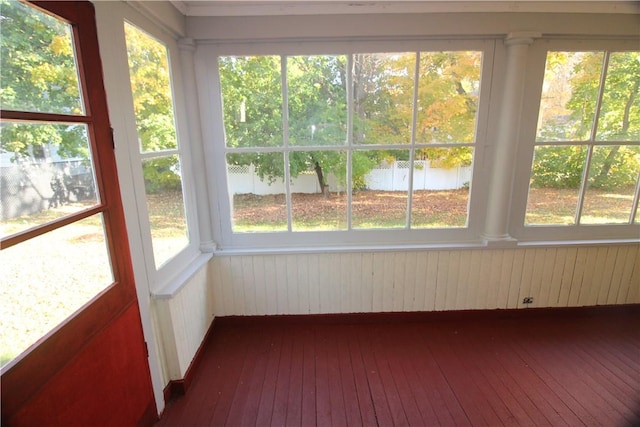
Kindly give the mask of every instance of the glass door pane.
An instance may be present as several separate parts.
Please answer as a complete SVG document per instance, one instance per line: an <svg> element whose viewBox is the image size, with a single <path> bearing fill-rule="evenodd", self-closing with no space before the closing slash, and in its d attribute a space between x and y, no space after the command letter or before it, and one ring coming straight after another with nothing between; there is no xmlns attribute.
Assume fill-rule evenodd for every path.
<svg viewBox="0 0 640 427"><path fill-rule="evenodd" d="M5 237L67 216L97 205L99 200L86 124L68 124L37 122L1 122L0 128L0 198L2 205L0 216L0 236Z"/></svg>
<svg viewBox="0 0 640 427"><path fill-rule="evenodd" d="M0 337L1 365L5 365L91 300L114 282L107 248L102 218L102 214L98 214L0 251L0 263L2 271L2 285L0 289L0 316L3 322Z"/></svg>
<svg viewBox="0 0 640 427"><path fill-rule="evenodd" d="M83 115L85 111L78 76L78 69L72 36L73 32L70 25L54 17L20 2L4 0L0 2L2 21L0 43L0 67L2 71L0 79L0 101L3 109L9 110L52 113L72 115Z"/></svg>

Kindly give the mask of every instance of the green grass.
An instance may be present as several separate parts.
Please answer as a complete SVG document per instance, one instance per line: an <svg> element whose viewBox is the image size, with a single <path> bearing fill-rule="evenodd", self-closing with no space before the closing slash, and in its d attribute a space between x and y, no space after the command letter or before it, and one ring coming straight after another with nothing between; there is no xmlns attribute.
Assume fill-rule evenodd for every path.
<svg viewBox="0 0 640 427"><path fill-rule="evenodd" d="M0 363L4 365L53 328L111 283L106 255L100 216L96 215L74 224L64 227L65 236L52 232L28 242L0 252L3 285L0 289ZM187 242L181 194L150 195L148 202L154 238L154 251L164 260ZM401 229L405 227L406 195L399 192L360 192L354 196L353 227L359 229ZM413 228L463 227L466 220L467 189L453 191L433 192L420 192L414 197ZM264 196L243 195L234 197L234 232L281 232L287 230L284 195ZM294 231L346 230L346 216L346 196L342 194L326 198L321 195L312 194L294 198ZM532 189L531 194L531 212L526 216L529 224L572 224L577 194L576 190ZM633 197L628 190L616 193L590 190L586 202L583 223L627 223ZM5 235L21 231L35 225L46 223L87 207L80 203L2 222L2 230Z"/></svg>

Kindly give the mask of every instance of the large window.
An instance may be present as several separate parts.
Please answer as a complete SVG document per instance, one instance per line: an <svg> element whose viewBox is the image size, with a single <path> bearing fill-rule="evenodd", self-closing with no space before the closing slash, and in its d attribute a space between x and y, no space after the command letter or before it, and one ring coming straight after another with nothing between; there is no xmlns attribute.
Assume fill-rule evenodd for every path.
<svg viewBox="0 0 640 427"><path fill-rule="evenodd" d="M167 47L157 39L133 25L124 23L129 67L129 73L135 111L139 148L139 164L143 171L144 185L155 265L158 269L186 247L189 241L183 191L181 152L177 136L168 52Z"/></svg>
<svg viewBox="0 0 640 427"><path fill-rule="evenodd" d="M466 230L469 224L470 189L472 183L474 151L477 146L483 52L478 50L456 50L310 55L218 56L218 63L224 123L224 153L230 215L230 229L233 234L378 230Z"/></svg>
<svg viewBox="0 0 640 427"><path fill-rule="evenodd" d="M546 64L539 112L525 220L527 226L628 224L639 223L637 214L640 167L640 51L549 51L546 56Z"/></svg>

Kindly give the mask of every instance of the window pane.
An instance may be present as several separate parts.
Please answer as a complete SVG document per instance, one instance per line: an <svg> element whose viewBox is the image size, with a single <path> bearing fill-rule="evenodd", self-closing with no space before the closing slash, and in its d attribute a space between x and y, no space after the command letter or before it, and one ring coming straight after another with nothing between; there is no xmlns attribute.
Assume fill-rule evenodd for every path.
<svg viewBox="0 0 640 427"><path fill-rule="evenodd" d="M407 223L407 202L410 165L409 156L409 150L375 150L361 151L353 151L352 162L352 228L405 228Z"/></svg>
<svg viewBox="0 0 640 427"><path fill-rule="evenodd" d="M535 150L525 220L525 225L559 225L574 224L581 182L583 174L587 151L586 146L537 146Z"/></svg>
<svg viewBox="0 0 640 427"><path fill-rule="evenodd" d="M455 52L421 52L420 57L420 67L417 122L416 127L416 143L475 143L475 130L479 96L482 53L471 51L457 51Z"/></svg>
<svg viewBox="0 0 640 427"><path fill-rule="evenodd" d="M284 158L282 153L229 153L227 157L227 175L231 207L232 228L233 232L254 232L287 231L287 211L284 181Z"/></svg>
<svg viewBox="0 0 640 427"><path fill-rule="evenodd" d="M628 223L630 218L636 182L640 173L640 146L602 146L594 148L589 173L588 183L580 223L587 224Z"/></svg>
<svg viewBox="0 0 640 427"><path fill-rule="evenodd" d="M616 141L640 141L640 98L639 94L640 84L640 52L615 52L610 54L601 108L598 122L597 135L597 140Z"/></svg>
<svg viewBox="0 0 640 427"><path fill-rule="evenodd" d="M357 144L407 144L411 142L413 101L414 95L415 53L379 53L377 54L360 54L354 55L353 64L353 102L354 108L353 141Z"/></svg>
<svg viewBox="0 0 640 427"><path fill-rule="evenodd" d="M287 58L287 86L289 121L289 140L291 145L342 145L346 144L347 112L346 83L346 65L347 61L345 56L295 56Z"/></svg>
<svg viewBox="0 0 640 427"><path fill-rule="evenodd" d="M0 251L0 265L2 265L2 285L0 289L0 311L2 322L0 333L1 365L6 364L79 309L112 283L113 279L105 237L101 213Z"/></svg>
<svg viewBox="0 0 640 427"><path fill-rule="evenodd" d="M91 154L86 125L20 123L2 122L0 126L0 189L2 237L25 230L83 210L98 203L94 172L92 168Z"/></svg>
<svg viewBox="0 0 640 427"><path fill-rule="evenodd" d="M438 228L465 227L467 223L470 186L472 175L472 169L473 147L457 147L455 148L433 148L420 150L417 154L414 169L412 207L412 228Z"/></svg>
<svg viewBox="0 0 640 427"><path fill-rule="evenodd" d="M341 230L347 229L346 196L346 184L345 186L347 157L345 152L331 151L314 152L291 152L289 156L291 182L292 216L292 231Z"/></svg>
<svg viewBox="0 0 640 427"><path fill-rule="evenodd" d="M158 268L184 248L189 242L182 189L181 164L178 155L151 159L143 161L143 170L152 241L156 266Z"/></svg>
<svg viewBox="0 0 640 427"><path fill-rule="evenodd" d="M603 60L603 52L548 52L538 120L537 135L537 141L582 141L590 139L597 100Z"/></svg>
<svg viewBox="0 0 640 427"><path fill-rule="evenodd" d="M176 136L167 50L165 46L152 37L133 26L125 23L125 30L131 85L134 103L134 108L141 152L151 152L169 149L174 149L178 147Z"/></svg>
<svg viewBox="0 0 640 427"><path fill-rule="evenodd" d="M84 109L80 89L71 28L68 24L20 2L2 0L0 4L1 23L0 30L0 103L3 109L76 115L83 115Z"/></svg>
<svg viewBox="0 0 640 427"><path fill-rule="evenodd" d="M223 112L226 147L256 147L283 146L282 101L281 65L280 56L230 57L219 57L219 67L223 106Z"/></svg>

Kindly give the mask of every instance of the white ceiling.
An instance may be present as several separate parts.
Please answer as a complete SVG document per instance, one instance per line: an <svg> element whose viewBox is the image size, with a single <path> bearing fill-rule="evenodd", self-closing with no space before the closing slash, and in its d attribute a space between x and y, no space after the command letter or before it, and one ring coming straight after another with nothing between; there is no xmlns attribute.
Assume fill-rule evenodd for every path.
<svg viewBox="0 0 640 427"><path fill-rule="evenodd" d="M564 13L611 13L640 14L640 1L584 1L578 0L552 1L510 0L487 1L481 0L393 0L379 1L357 0L348 1L340 0L305 1L297 0L283 0L279 1L265 0L171 0L172 4L185 16L257 16L280 15L305 15L391 13L437 13L460 12L541 12Z"/></svg>

